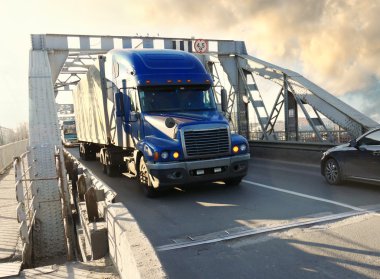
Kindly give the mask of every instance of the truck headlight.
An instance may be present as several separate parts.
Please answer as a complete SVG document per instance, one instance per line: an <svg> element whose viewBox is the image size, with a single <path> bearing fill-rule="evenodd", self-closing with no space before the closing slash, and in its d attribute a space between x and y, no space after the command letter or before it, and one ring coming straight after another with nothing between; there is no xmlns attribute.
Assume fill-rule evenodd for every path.
<svg viewBox="0 0 380 279"><path fill-rule="evenodd" d="M169 157L169 156L168 152L165 151L161 153L161 158L165 160Z"/></svg>
<svg viewBox="0 0 380 279"><path fill-rule="evenodd" d="M245 151L247 150L247 146L245 144L241 144L240 146L240 150L244 152Z"/></svg>

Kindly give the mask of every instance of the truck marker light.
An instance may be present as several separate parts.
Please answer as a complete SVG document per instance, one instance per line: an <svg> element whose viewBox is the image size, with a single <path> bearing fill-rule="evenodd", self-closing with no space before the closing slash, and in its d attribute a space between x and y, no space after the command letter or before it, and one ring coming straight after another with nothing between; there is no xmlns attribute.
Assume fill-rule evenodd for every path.
<svg viewBox="0 0 380 279"><path fill-rule="evenodd" d="M189 79L186 81L189 83L192 81Z"/></svg>
<svg viewBox="0 0 380 279"><path fill-rule="evenodd" d="M205 80L206 83L210 83L210 80Z"/></svg>
<svg viewBox="0 0 380 279"><path fill-rule="evenodd" d="M178 83L182 83L182 80L178 79L177 81Z"/></svg>
<svg viewBox="0 0 380 279"><path fill-rule="evenodd" d="M152 82L150 80L146 80L146 84L150 84Z"/></svg>
<svg viewBox="0 0 380 279"><path fill-rule="evenodd" d="M167 80L167 83L172 83L172 80Z"/></svg>
<svg viewBox="0 0 380 279"><path fill-rule="evenodd" d="M154 152L154 160L157 161L158 161L159 157L159 153L158 152Z"/></svg>
<svg viewBox="0 0 380 279"><path fill-rule="evenodd" d="M180 158L179 157L179 153L178 152L174 152L173 154L173 158L176 159Z"/></svg>
<svg viewBox="0 0 380 279"><path fill-rule="evenodd" d="M233 148L233 152L236 153L239 151L239 147L238 146L234 146Z"/></svg>

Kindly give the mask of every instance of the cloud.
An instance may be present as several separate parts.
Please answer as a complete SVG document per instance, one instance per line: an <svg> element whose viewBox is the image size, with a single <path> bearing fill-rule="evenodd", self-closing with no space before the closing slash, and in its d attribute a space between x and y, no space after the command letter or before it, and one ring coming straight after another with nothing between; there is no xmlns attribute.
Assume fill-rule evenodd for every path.
<svg viewBox="0 0 380 279"><path fill-rule="evenodd" d="M380 12L380 1L364 0L244 0L237 1L219 0L159 0L155 1L145 0L134 1L130 0L113 0L106 3L102 0L67 0L63 5L58 5L54 1L44 0L23 1L17 0L0 0L0 24L3 28L2 33L8 43L0 46L1 53L6 53L9 58L3 60L3 71L15 68L16 74L12 78L20 81L10 94L27 94L27 58L30 41L29 34L49 33L122 35L149 34L154 35L158 33L166 37L192 37L244 40L250 54L257 57L290 69L295 70L335 95L342 96L356 94L364 98L366 90L376 90L376 85L380 79L380 25L378 19ZM35 10L32 18L27 25L14 19L30 17L29 10ZM5 83L5 78L0 78L4 87L13 88Z"/></svg>
<svg viewBox="0 0 380 279"><path fill-rule="evenodd" d="M379 99L380 95L380 83L378 80L377 82L373 82L372 86L368 87L365 92L361 91L360 92L356 91L349 92L345 94L341 97L342 100L348 103L354 104L362 110L365 114L367 116L371 118L380 123L380 103Z"/></svg>
<svg viewBox="0 0 380 279"><path fill-rule="evenodd" d="M302 73L335 94L340 95L353 90L364 89L373 81L372 76L380 77L380 46L380 26L377 21L380 13L380 2L368 0L308 0L304 1L292 0L257 0L227 1L203 0L181 1L167 0L150 2L146 0L142 0L141 5L140 15L156 22L160 22L166 26L186 26L205 34L215 34L219 37L241 39L246 41L248 50L255 51L254 55L282 65L288 67L297 66Z"/></svg>

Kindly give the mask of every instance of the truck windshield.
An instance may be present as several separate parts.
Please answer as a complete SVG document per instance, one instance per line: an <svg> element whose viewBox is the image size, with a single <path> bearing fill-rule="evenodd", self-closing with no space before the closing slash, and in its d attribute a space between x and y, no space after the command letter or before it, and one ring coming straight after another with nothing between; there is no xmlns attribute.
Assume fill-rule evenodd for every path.
<svg viewBox="0 0 380 279"><path fill-rule="evenodd" d="M65 135L77 134L76 133L76 126L74 121L65 121L62 126L64 136Z"/></svg>
<svg viewBox="0 0 380 279"><path fill-rule="evenodd" d="M179 111L177 112L192 111L215 110L216 107L212 92L211 90L207 90L190 88L144 88L139 90L139 94L141 109L144 112L172 112Z"/></svg>

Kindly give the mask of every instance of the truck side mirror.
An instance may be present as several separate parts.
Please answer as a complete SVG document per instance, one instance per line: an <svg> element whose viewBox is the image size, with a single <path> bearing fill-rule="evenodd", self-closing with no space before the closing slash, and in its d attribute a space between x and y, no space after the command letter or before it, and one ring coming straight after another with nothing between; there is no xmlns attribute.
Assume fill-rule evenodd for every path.
<svg viewBox="0 0 380 279"><path fill-rule="evenodd" d="M221 107L223 112L227 112L227 92L223 87L221 90Z"/></svg>
<svg viewBox="0 0 380 279"><path fill-rule="evenodd" d="M124 117L125 121L130 121L130 117L131 111L130 112L131 104L130 97L126 95L121 92L117 92L116 94L115 92L115 111L116 117Z"/></svg>
<svg viewBox="0 0 380 279"><path fill-rule="evenodd" d="M118 92L116 93L115 94L115 107L116 117L120 117L124 116L124 98L123 93L119 92Z"/></svg>

